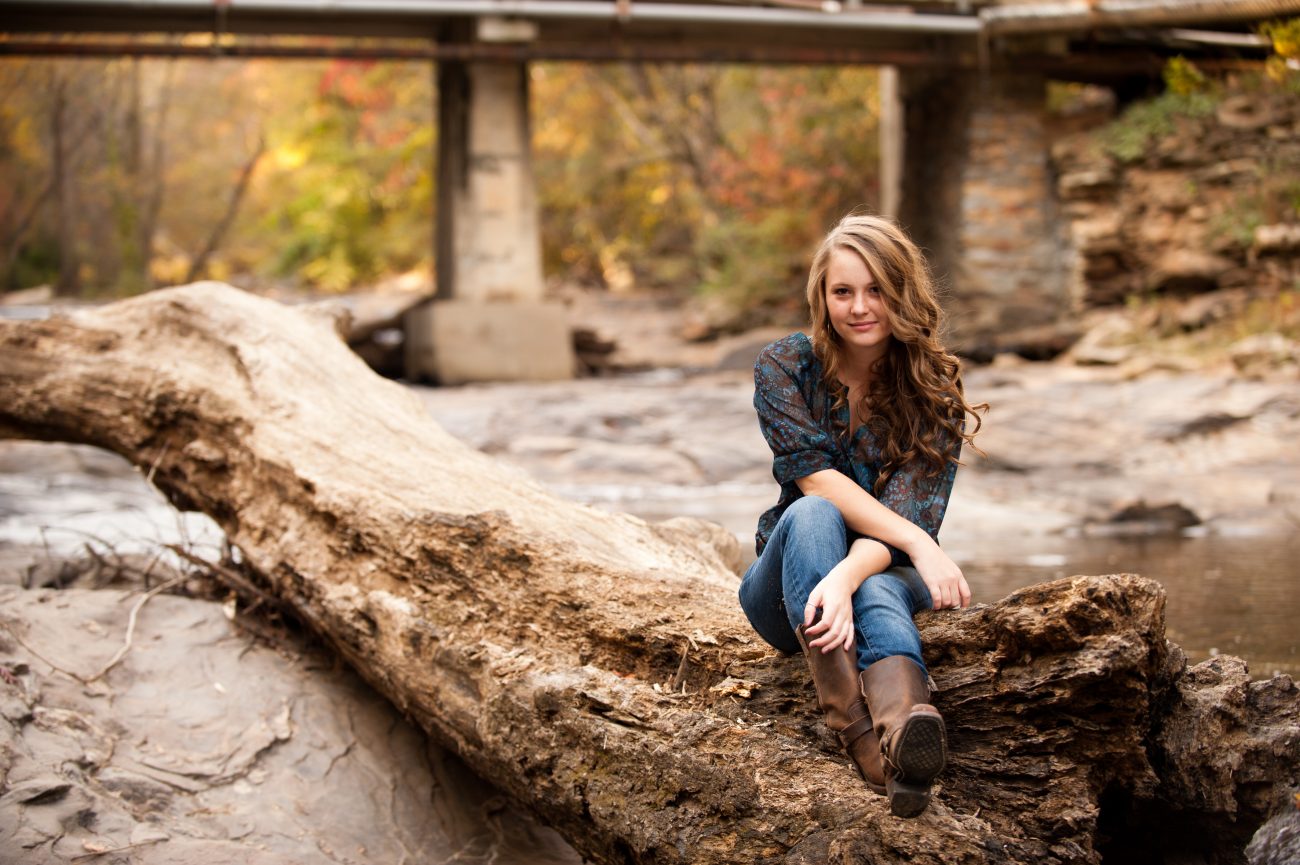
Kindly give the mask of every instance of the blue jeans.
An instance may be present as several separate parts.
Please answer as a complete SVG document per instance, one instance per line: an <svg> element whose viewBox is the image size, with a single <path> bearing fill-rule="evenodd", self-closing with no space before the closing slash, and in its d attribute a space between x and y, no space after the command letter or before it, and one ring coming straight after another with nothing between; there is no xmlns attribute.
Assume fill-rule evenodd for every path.
<svg viewBox="0 0 1300 865"><path fill-rule="evenodd" d="M748 569L739 588L740 603L756 632L773 647L791 654L802 651L793 629L804 621L805 606L815 585L848 554L849 533L837 507L826 499L807 495L793 502L782 514L759 558ZM932 606L931 595L913 567L895 567L866 579L852 596L858 664L862 670L876 661L894 655L906 656L925 670L919 634L911 616Z"/></svg>

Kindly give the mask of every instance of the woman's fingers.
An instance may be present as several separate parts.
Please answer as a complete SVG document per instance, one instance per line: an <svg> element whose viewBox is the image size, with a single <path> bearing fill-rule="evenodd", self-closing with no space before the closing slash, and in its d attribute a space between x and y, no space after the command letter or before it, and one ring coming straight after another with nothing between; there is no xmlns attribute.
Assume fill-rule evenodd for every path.
<svg viewBox="0 0 1300 865"><path fill-rule="evenodd" d="M826 653L841 648L847 649L852 643L852 629L850 625L847 629L843 627L833 628L809 643L810 647L815 647Z"/></svg>
<svg viewBox="0 0 1300 865"><path fill-rule="evenodd" d="M852 588L847 585L842 570L834 569L817 584L810 593L804 613L805 634L809 637L809 647L814 646L826 653L843 646L852 646L855 637L852 608Z"/></svg>
<svg viewBox="0 0 1300 865"><path fill-rule="evenodd" d="M936 580L923 580L932 597L932 608L936 610L943 609L969 608L972 596L969 584L959 571L955 576Z"/></svg>
<svg viewBox="0 0 1300 865"><path fill-rule="evenodd" d="M936 546L924 559L919 558L913 559L931 596L933 609L958 608L969 607L971 600L971 592L968 584L959 567Z"/></svg>
<svg viewBox="0 0 1300 865"><path fill-rule="evenodd" d="M823 609L822 616L814 626L805 628L805 633L814 633L822 635L819 639L824 641L832 634L838 632L842 626L841 617L826 609Z"/></svg>
<svg viewBox="0 0 1300 865"><path fill-rule="evenodd" d="M944 598L944 582L940 579L926 584L930 591L932 599L932 607L936 610L943 609L946 605Z"/></svg>
<svg viewBox="0 0 1300 865"><path fill-rule="evenodd" d="M842 610L833 610L824 607L822 617L813 629L806 629L804 633L812 633L814 629L823 631L817 638L810 641L809 646L819 648L824 652L828 652L852 639L852 618Z"/></svg>
<svg viewBox="0 0 1300 865"><path fill-rule="evenodd" d="M820 647L823 653L829 653L833 651L846 649L845 643L846 639L841 635L837 635L835 639L831 640L824 645Z"/></svg>
<svg viewBox="0 0 1300 865"><path fill-rule="evenodd" d="M820 584L815 586L809 597L804 610L804 626L806 631L810 631L815 633L819 632L818 625L822 625L823 621L813 625L817 610L822 605L822 594Z"/></svg>

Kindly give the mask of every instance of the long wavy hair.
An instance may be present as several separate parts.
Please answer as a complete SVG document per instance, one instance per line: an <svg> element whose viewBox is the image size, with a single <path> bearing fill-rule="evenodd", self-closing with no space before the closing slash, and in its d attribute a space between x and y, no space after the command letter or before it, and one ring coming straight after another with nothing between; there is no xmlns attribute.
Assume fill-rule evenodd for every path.
<svg viewBox="0 0 1300 865"><path fill-rule="evenodd" d="M826 237L814 257L807 284L813 348L823 366L826 385L837 397L837 407L847 402L848 392L839 377L849 358L830 321L826 300L826 277L831 255L837 247L851 250L863 259L881 294L892 332L885 354L875 363L871 383L853 408L857 417L864 419L881 447L883 465L873 491L880 496L892 474L907 465L917 465L922 476L935 476L956 460L961 441L971 445L983 422L978 413L988 411L988 404L971 405L965 398L959 360L941 345L943 316L929 269L918 247L891 220L871 215L848 215Z"/></svg>

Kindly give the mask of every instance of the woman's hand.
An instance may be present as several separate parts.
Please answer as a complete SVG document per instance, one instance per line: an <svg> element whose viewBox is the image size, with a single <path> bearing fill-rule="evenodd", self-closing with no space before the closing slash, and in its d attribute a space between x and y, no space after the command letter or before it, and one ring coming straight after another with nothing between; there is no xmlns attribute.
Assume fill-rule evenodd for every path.
<svg viewBox="0 0 1300 865"><path fill-rule="evenodd" d="M804 619L805 633L809 638L809 647L828 652L838 648L851 651L855 639L852 600L852 596L862 581L853 577L847 558L832 569L812 590L805 611ZM813 625L818 607L822 611L820 619Z"/></svg>
<svg viewBox="0 0 1300 865"><path fill-rule="evenodd" d="M866 578L887 568L891 558L888 548L878 540L862 537L854 540L845 557L815 586L810 594L804 617L805 634L810 637L809 648L817 647L826 653L840 647L851 651L856 637L853 617L852 596ZM822 611L821 619L812 625L819 607Z"/></svg>
<svg viewBox="0 0 1300 865"><path fill-rule="evenodd" d="M933 609L964 608L969 606L971 599L970 588L961 570L938 545L931 541L918 552L911 553L912 562L930 593L933 603Z"/></svg>

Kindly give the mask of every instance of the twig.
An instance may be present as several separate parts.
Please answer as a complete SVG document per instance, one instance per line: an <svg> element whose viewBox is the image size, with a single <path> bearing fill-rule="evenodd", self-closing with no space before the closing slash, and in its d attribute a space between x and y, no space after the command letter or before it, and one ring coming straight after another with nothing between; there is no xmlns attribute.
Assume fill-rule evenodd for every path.
<svg viewBox="0 0 1300 865"><path fill-rule="evenodd" d="M0 622L0 627L4 628L18 643L32 655L55 671L68 676L84 684L89 684L88 680L76 673L59 666L48 659L23 640L21 636L7 622Z"/></svg>
<svg viewBox="0 0 1300 865"><path fill-rule="evenodd" d="M170 442L165 441L158 455L151 465L146 477L146 482L152 485L154 476L157 468L169 449Z"/></svg>
<svg viewBox="0 0 1300 865"><path fill-rule="evenodd" d="M236 571L220 563L208 561L175 544L169 544L165 547L192 564L211 571L212 575L236 591L253 597L259 601L278 607L279 599L257 587Z"/></svg>
<svg viewBox="0 0 1300 865"><path fill-rule="evenodd" d="M145 568L141 572L141 578L143 586L146 590L150 589L150 580L154 568L161 559L162 554L162 550L155 550L154 554Z"/></svg>
<svg viewBox="0 0 1300 865"><path fill-rule="evenodd" d="M41 525L40 532L46 563L52 563L53 559L46 531L48 527ZM23 581L23 589L31 589L31 571L29 570Z"/></svg>
<svg viewBox="0 0 1300 865"><path fill-rule="evenodd" d="M134 843L130 843L118 847L101 850L86 852L70 857L70 861L78 861L112 853L116 853L135 848L157 843L166 839L162 837Z"/></svg>
<svg viewBox="0 0 1300 865"><path fill-rule="evenodd" d="M100 679L122 660L131 647L133 636L138 614L142 607L153 597L165 590L185 580L186 576L180 576L159 585L147 592L138 599L130 612L127 629L123 645L105 667L92 677L83 681L88 684Z"/></svg>
<svg viewBox="0 0 1300 865"><path fill-rule="evenodd" d="M100 544L106 549L114 549L114 545L102 536L84 530L61 526L44 526L41 530L47 556L53 556L48 546L48 542L45 538L46 531L58 531L81 536L87 538Z"/></svg>
<svg viewBox="0 0 1300 865"><path fill-rule="evenodd" d="M677 691L679 687L684 686L684 678L688 663L688 656L691 643L688 637L688 642L683 648L682 656L676 671L674 675L670 681L668 690L673 692Z"/></svg>
<svg viewBox="0 0 1300 865"><path fill-rule="evenodd" d="M106 563L101 555L91 546L89 542L83 542L83 547L88 555L94 562L94 573L90 581L93 587L99 588L99 581L105 569ZM61 589L66 587L60 578L57 587Z"/></svg>

